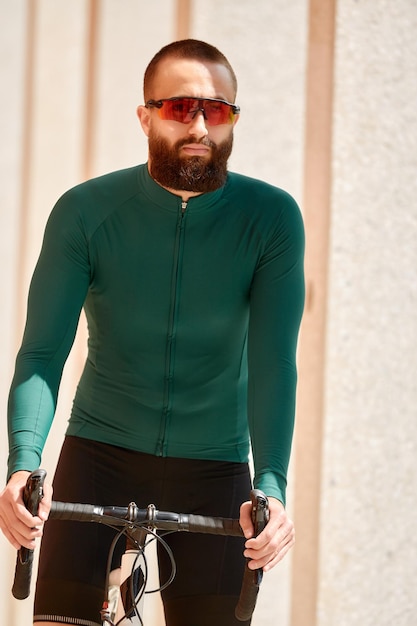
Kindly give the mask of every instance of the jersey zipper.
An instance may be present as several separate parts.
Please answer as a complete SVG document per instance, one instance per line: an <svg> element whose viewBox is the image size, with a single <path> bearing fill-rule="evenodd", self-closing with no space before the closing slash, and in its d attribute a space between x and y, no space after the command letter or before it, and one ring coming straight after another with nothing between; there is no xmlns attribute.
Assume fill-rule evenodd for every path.
<svg viewBox="0 0 417 626"><path fill-rule="evenodd" d="M171 416L172 406L172 386L174 374L175 356L175 347L177 323L180 285L181 281L182 259L184 239L184 227L187 205L187 201L181 201L178 213L175 238L170 295L170 307L166 349L164 387L163 406L160 432L156 451L158 456L166 456L167 452L167 432Z"/></svg>

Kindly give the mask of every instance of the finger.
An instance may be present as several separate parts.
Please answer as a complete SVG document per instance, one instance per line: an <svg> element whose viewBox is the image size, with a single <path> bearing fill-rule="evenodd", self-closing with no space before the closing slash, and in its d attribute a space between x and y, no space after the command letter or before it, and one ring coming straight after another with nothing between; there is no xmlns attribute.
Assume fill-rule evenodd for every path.
<svg viewBox="0 0 417 626"><path fill-rule="evenodd" d="M38 539L42 533L38 530L34 530L30 536L27 536L14 527L3 527L2 529L3 533L8 540L15 549L19 550L22 546L32 550L35 549Z"/></svg>
<svg viewBox="0 0 417 626"><path fill-rule="evenodd" d="M272 550L270 545L268 552L261 554L257 551L254 557L249 561L248 565L250 569L263 569L265 572L273 568L277 563L281 561L295 543L295 536L292 534L287 537L285 541L280 544L277 549Z"/></svg>
<svg viewBox="0 0 417 626"><path fill-rule="evenodd" d="M17 549L20 547L18 543L13 536L9 530L7 522L3 515L1 515L0 518L0 527L3 534L6 538L11 544L11 545Z"/></svg>
<svg viewBox="0 0 417 626"><path fill-rule="evenodd" d="M289 526L291 527L282 530L282 532L277 533L273 538L258 551L258 555L255 555L255 558L259 558L260 555L264 556L265 555L279 553L289 542L294 542L295 538L295 531L293 526Z"/></svg>
<svg viewBox="0 0 417 626"><path fill-rule="evenodd" d="M37 546L37 542L36 539L29 540L23 539L22 540L20 543L20 547L23 547L33 551L35 550Z"/></svg>
<svg viewBox="0 0 417 626"><path fill-rule="evenodd" d="M43 520L38 516L32 516L31 514L22 503L18 503L13 507L14 519L15 517L14 524L19 523L23 525L28 529L41 526L43 525Z"/></svg>
<svg viewBox="0 0 417 626"><path fill-rule="evenodd" d="M278 519L271 521L259 535L250 539L245 543L245 547L250 550L259 551L259 555L263 555L273 550L277 550L281 544L284 545L287 541L288 537L294 534L294 525L292 521L285 515L280 515Z"/></svg>
<svg viewBox="0 0 417 626"><path fill-rule="evenodd" d="M38 512L38 516L42 521L46 521L48 518L51 506L52 501L53 489L51 485L45 483L44 490L44 496L40 503Z"/></svg>
<svg viewBox="0 0 417 626"><path fill-rule="evenodd" d="M13 547L17 550L21 547L21 545L14 537L9 531L6 527L2 527L2 531L5 537Z"/></svg>
<svg viewBox="0 0 417 626"><path fill-rule="evenodd" d="M42 536L43 528L43 524L39 518L32 518L34 523L35 519L39 521L39 525L34 525L30 527L18 521L11 527L8 527L17 540L21 542L23 546L26 543L32 543L36 539Z"/></svg>
<svg viewBox="0 0 417 626"><path fill-rule="evenodd" d="M3 526L7 528L19 541L22 538L29 541L36 537L41 536L42 532L43 522L38 516L32 516L23 505L18 504L14 507L11 507L5 511L3 511Z"/></svg>
<svg viewBox="0 0 417 626"><path fill-rule="evenodd" d="M44 494L42 499L39 504L38 511L38 515L32 516L23 503L23 501L20 497L16 502L12 502L12 506L17 517L29 527L40 526L48 517L51 506L52 496L53 490L51 485L45 483L44 488Z"/></svg>
<svg viewBox="0 0 417 626"><path fill-rule="evenodd" d="M253 567L250 569L255 569L259 567L263 567L278 555L284 550L288 551L286 548L288 544L292 545L295 541L295 531L292 522L284 525L276 534L271 536L267 534L264 535L262 545L258 545L255 540L248 540L245 547L244 556L254 561ZM260 535L257 539L258 539L262 536Z"/></svg>
<svg viewBox="0 0 417 626"><path fill-rule="evenodd" d="M263 571L266 572L270 570L282 560L289 551L295 544L295 539L293 538L287 542L281 550L278 551L278 552L267 564L263 566Z"/></svg>
<svg viewBox="0 0 417 626"><path fill-rule="evenodd" d="M253 537L254 531L253 524L251 518L251 510L252 506L250 501L243 503L240 508L240 517L239 522L243 533L246 539Z"/></svg>

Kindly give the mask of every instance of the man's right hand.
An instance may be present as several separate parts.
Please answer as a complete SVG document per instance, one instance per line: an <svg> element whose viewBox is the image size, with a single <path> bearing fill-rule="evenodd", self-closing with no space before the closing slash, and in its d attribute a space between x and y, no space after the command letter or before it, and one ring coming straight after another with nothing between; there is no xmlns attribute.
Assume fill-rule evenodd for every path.
<svg viewBox="0 0 417 626"><path fill-rule="evenodd" d="M35 548L36 540L42 536L44 522L48 518L52 497L52 486L44 484L44 496L40 504L37 517L32 516L26 508L23 501L23 492L30 472L26 471L18 471L11 476L6 486L0 496L0 527L4 535L17 550L22 546L32 550Z"/></svg>

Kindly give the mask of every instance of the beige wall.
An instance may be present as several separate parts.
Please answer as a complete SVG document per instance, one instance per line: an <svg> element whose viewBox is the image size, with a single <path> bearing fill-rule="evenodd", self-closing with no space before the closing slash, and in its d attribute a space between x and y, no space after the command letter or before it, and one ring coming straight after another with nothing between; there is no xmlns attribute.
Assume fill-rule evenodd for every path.
<svg viewBox="0 0 417 626"><path fill-rule="evenodd" d="M334 125L332 217L328 313L325 421L321 510L322 520L320 568L319 626L381 625L412 626L416 621L417 593L417 367L417 79L417 4L412 0L382 0L376 4L372 2L340 2L338 12Z"/></svg>
<svg viewBox="0 0 417 626"><path fill-rule="evenodd" d="M145 160L146 144L135 118L135 106L140 103L142 72L152 53L180 33L206 39L225 51L238 73L241 113L230 167L287 188L303 206L309 240L308 263L309 297L300 349L300 388L297 442L290 475L289 507L297 522L298 541L294 554L266 577L253 626L279 622L283 626L413 626L417 609L417 501L416 445L417 367L416 307L417 293L417 106L417 4L412 0L325 0L276 0L229 2L222 0L159 0L153 3L125 0L0 0L1 179L0 240L2 303L0 310L0 399L5 413L14 356L22 331L27 285L38 253L45 221L55 200L67 188L85 178ZM67 418L76 379L84 354L83 329L65 370L58 413L45 454L43 466L52 473ZM0 598L5 624L19 626L30 623L31 600L21 603L10 599L14 552L1 539L0 543ZM0 460L6 468L6 425L3 419L0 438ZM148 626L161 624L157 606ZM320 163L311 183L311 167ZM328 38L334 24L334 41Z"/></svg>

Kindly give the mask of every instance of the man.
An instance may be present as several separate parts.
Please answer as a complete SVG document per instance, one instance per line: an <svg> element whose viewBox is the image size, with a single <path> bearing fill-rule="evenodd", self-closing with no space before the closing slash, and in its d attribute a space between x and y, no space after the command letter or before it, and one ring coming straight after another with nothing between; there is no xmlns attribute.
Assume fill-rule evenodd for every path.
<svg viewBox="0 0 417 626"><path fill-rule="evenodd" d="M293 428L296 379L295 354L304 296L303 269L303 229L299 209L288 194L262 182L227 172L234 127L240 115L235 102L237 82L229 62L214 46L188 39L167 45L151 60L144 77L145 105L137 107L138 118L149 140L148 164L93 179L67 192L57 203L48 222L43 247L31 284L26 327L9 401L9 481L0 499L1 529L13 545L33 548L49 512L50 488L35 520L24 510L20 494L29 472L40 465L42 449L54 412L62 369L72 344L81 308L85 308L89 330L89 350L54 480L54 498L62 500L123 505L133 499L144 505L154 501L160 509L236 517L239 513L246 540L178 534L169 539L177 564L177 577L162 594L167 626L235 625L234 611L246 556L252 568L271 569L294 544L294 528L284 509L286 480ZM105 528L52 521L46 525L41 551L34 620L38 624L99 624L106 556L112 536ZM250 487L248 466L249 434L254 455L255 485L268 495L271 519L261 536L254 538L247 499ZM169 576L169 562L160 554L161 583Z"/></svg>

